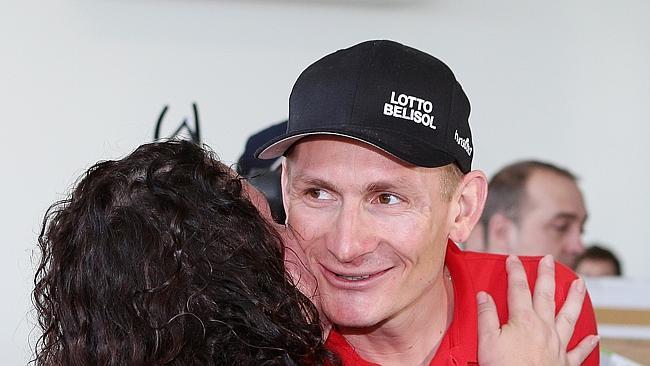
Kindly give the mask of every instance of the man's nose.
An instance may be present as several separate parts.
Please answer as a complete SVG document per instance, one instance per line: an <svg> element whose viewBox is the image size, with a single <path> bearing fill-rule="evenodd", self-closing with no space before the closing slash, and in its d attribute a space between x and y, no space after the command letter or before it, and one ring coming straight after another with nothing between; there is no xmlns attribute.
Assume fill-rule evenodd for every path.
<svg viewBox="0 0 650 366"><path fill-rule="evenodd" d="M578 255L584 252L585 248L581 233L578 233L572 237L567 244L566 249L566 251L572 254Z"/></svg>
<svg viewBox="0 0 650 366"><path fill-rule="evenodd" d="M374 251L377 245L376 237L372 232L372 226L370 220L369 213L365 212L362 206L357 204L344 204L339 211L328 245L328 250L336 257L339 262L348 263L366 254Z"/></svg>

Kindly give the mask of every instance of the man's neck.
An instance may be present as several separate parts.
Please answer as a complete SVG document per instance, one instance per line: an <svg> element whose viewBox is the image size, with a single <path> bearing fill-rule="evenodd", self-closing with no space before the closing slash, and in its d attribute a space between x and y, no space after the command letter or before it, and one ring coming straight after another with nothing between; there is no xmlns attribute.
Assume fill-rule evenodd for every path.
<svg viewBox="0 0 650 366"><path fill-rule="evenodd" d="M430 291L394 317L383 322L375 327L367 328L339 328L338 330L355 349L360 356L368 361L386 366L397 365L428 365L433 358L453 318L453 285L446 269L443 276Z"/></svg>

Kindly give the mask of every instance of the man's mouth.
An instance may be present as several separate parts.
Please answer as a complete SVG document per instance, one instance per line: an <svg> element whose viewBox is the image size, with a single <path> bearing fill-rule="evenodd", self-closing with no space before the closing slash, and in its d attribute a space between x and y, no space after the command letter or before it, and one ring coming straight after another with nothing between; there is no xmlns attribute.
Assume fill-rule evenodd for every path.
<svg viewBox="0 0 650 366"><path fill-rule="evenodd" d="M350 281L359 281L367 279L371 277L373 275L357 276L349 276L338 274L334 274L339 278L341 278Z"/></svg>
<svg viewBox="0 0 650 366"><path fill-rule="evenodd" d="M367 269L363 270L358 267L356 270L330 269L322 265L322 273L329 284L337 288L343 289L358 290L364 289L378 284L394 267L391 267L383 269Z"/></svg>
<svg viewBox="0 0 650 366"><path fill-rule="evenodd" d="M393 268L392 267L385 269L371 272L369 271L365 271L361 273L349 273L343 274L328 270L326 271L331 279L335 279L337 283L342 284L346 283L350 285L355 284L367 284L381 277Z"/></svg>

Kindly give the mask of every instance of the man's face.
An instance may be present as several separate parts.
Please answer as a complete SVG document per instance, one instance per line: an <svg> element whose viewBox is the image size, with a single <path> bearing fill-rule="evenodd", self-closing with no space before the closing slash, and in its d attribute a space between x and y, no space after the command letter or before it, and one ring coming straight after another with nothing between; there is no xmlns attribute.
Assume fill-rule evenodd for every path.
<svg viewBox="0 0 650 366"><path fill-rule="evenodd" d="M348 139L333 137L307 138L297 144L287 161L283 185L289 225L296 230L311 270L317 279L324 312L333 323L346 327L367 327L376 325L383 321L406 317L422 309L423 303L436 301L438 291L443 291L442 276L444 256L451 219L450 204L441 199L441 168L420 168L407 165L368 145Z"/></svg>
<svg viewBox="0 0 650 366"><path fill-rule="evenodd" d="M523 255L540 255L551 254L558 260L568 266L572 266L577 256L585 250L582 240L583 227L587 217L587 213L582 195L575 182L568 178L546 170L535 170L528 179L526 186L526 199L523 204L520 221L516 233L514 254Z"/></svg>

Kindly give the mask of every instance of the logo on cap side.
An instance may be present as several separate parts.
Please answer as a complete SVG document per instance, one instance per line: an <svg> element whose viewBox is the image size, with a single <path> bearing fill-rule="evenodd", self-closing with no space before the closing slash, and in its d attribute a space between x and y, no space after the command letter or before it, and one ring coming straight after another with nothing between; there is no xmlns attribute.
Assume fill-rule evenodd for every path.
<svg viewBox="0 0 650 366"><path fill-rule="evenodd" d="M458 145L460 145L467 153L471 158L472 150L473 150L470 141L469 137L465 138L460 137L457 130L456 129L454 137Z"/></svg>
<svg viewBox="0 0 650 366"><path fill-rule="evenodd" d="M397 95L395 91L391 91L390 101L384 104L383 115L396 117L412 121L435 130L437 128L434 124L434 117L431 113L433 112L433 106L432 102L417 97L404 94Z"/></svg>

